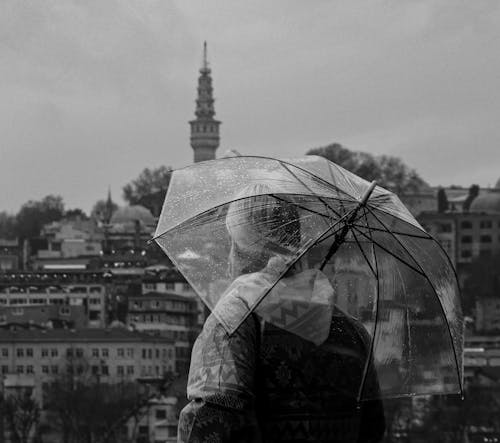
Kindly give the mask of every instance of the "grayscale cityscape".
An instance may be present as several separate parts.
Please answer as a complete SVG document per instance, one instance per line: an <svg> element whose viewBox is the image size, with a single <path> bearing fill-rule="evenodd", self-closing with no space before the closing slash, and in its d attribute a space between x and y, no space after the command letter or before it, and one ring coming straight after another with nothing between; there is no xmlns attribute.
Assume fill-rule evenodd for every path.
<svg viewBox="0 0 500 443"><path fill-rule="evenodd" d="M184 270L204 264L201 252L187 248L173 260L154 239L161 220L174 210L164 201L177 169L247 156L286 158L319 156L397 195L409 214L444 250L458 279L464 336L458 371L463 371L462 392L444 392L457 378L446 369L437 383L429 367L419 366L418 386L430 387L383 398L385 422L383 437L356 441L412 442L500 442L500 133L497 121L500 110L500 4L494 2L412 1L320 2L234 3L109 1L101 2L6 2L0 6L1 70L0 138L2 194L0 198L0 443L146 443L242 441L246 440L180 439L180 413L189 403L187 388L193 347L213 308ZM352 266L335 289L346 293L346 304L335 302L366 329L416 316L406 332L427 337L417 346L431 346L442 324L418 310L412 313L394 298L378 303L379 317L369 321L366 306L357 300L360 270ZM404 340L380 326L376 347L383 349L389 373L378 373L382 384L399 374L398 359L407 353ZM444 353L435 354L436 364L446 367Z"/></svg>

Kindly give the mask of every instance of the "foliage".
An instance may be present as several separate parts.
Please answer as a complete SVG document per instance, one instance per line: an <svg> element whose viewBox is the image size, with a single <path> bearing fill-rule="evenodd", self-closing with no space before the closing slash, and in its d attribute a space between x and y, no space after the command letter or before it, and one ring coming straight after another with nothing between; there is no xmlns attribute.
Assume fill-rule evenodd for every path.
<svg viewBox="0 0 500 443"><path fill-rule="evenodd" d="M16 219L15 215L10 214L4 211L0 212L0 238L7 239L12 239L16 238L17 234L16 223Z"/></svg>
<svg viewBox="0 0 500 443"><path fill-rule="evenodd" d="M480 189L478 185L474 184L470 186L467 198L466 199L463 204L463 208L464 212L468 212L470 208L472 202L479 194Z"/></svg>
<svg viewBox="0 0 500 443"><path fill-rule="evenodd" d="M3 408L5 420L13 443L28 443L32 432L38 425L40 418L40 408L38 402L31 397L31 392L26 390L7 396L4 402Z"/></svg>
<svg viewBox="0 0 500 443"><path fill-rule="evenodd" d="M108 223L112 215L118 208L117 204L110 200L98 200L94 205L91 213L91 217L96 220Z"/></svg>
<svg viewBox="0 0 500 443"><path fill-rule="evenodd" d="M153 215L158 216L161 210L165 196L169 185L172 172L172 168L165 166L161 166L155 169L145 168L137 178L123 187L123 198L131 205L141 205L150 210Z"/></svg>
<svg viewBox="0 0 500 443"><path fill-rule="evenodd" d="M62 442L81 443L112 443L124 441L123 426L130 418L138 423L145 407L156 392L151 393L148 387L132 381L125 381L111 384L101 381L100 377L92 373L90 363L84 357L74 357L67 360L67 371L56 378L44 388L44 406L52 420L52 425L62 436ZM168 382L166 377L163 382Z"/></svg>
<svg viewBox="0 0 500 443"><path fill-rule="evenodd" d="M61 220L64 215L64 204L61 196L48 195L40 201L35 201L31 200L24 204L16 216L16 229L18 237L22 239L31 238L39 236L42 227L51 222Z"/></svg>
<svg viewBox="0 0 500 443"><path fill-rule="evenodd" d="M369 181L376 180L379 185L388 189L398 194L418 192L428 187L428 185L418 174L403 163L399 158L391 156L374 156L368 153L351 151L336 142L327 146L309 150L306 155L317 155L322 156Z"/></svg>
<svg viewBox="0 0 500 443"><path fill-rule="evenodd" d="M437 200L438 212L441 213L446 212L449 208L449 204L446 193L444 189L440 187L437 194Z"/></svg>
<svg viewBox="0 0 500 443"><path fill-rule="evenodd" d="M64 218L66 219L73 220L79 218L82 220L88 220L89 217L87 215L82 209L78 208L74 208L74 209L67 210L64 214Z"/></svg>

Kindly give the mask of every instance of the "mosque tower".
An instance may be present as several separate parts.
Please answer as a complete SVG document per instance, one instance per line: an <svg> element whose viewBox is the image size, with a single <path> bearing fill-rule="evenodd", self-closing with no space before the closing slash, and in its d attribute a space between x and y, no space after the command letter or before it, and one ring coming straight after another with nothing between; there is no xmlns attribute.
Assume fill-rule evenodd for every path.
<svg viewBox="0 0 500 443"><path fill-rule="evenodd" d="M207 59L207 45L204 41L203 60L198 83L195 115L196 119L190 121L191 133L190 142L194 152L194 162L198 162L202 161L215 159L215 152L219 145L220 140L219 133L219 126L221 122L214 119L215 114L212 82L211 73Z"/></svg>

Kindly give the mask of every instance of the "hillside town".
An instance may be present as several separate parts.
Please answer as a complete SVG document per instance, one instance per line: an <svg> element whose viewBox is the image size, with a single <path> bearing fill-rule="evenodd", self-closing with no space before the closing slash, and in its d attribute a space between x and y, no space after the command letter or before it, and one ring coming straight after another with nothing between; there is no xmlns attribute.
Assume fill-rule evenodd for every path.
<svg viewBox="0 0 500 443"><path fill-rule="evenodd" d="M99 210L87 218L78 213L45 224L36 236L24 238L0 238L0 401L4 412L0 421L0 442L105 442L164 443L176 441L178 413L187 402L185 391L192 347L207 315L205 307L189 284L155 243L151 242L161 208L136 204L117 207L109 191ZM465 382L472 399L479 392L488 391L492 402L500 402L500 282L496 270L500 261L500 179L493 188L448 186L403 190L398 195L425 229L438 240L454 265L460 281L467 324L465 348ZM219 129L221 122L215 119L212 79L205 46L197 88L195 118L189 122L195 163L215 159L220 142ZM426 440L425 428L430 413L437 414L438 406L451 410L460 409L461 398L451 407L442 399L405 399L404 409L393 415L386 441L417 441ZM500 441L500 421L485 413L477 418L470 413L461 430L470 441ZM457 430L451 417L442 421L450 435Z"/></svg>

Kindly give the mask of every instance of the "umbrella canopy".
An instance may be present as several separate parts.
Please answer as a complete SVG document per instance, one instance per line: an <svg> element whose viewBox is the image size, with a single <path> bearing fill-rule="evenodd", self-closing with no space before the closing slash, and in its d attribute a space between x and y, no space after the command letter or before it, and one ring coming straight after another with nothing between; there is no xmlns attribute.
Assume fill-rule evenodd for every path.
<svg viewBox="0 0 500 443"><path fill-rule="evenodd" d="M156 240L230 335L254 311L265 320L319 346L334 333L335 325L350 324L349 328L337 327L347 334L366 332L366 352L358 358L362 376L357 388L358 399L386 396L462 392L463 321L456 274L444 250L421 226L393 193L368 182L321 157L308 156L284 161L261 157L234 157L200 163L174 171L155 235ZM378 374L380 390L365 382L367 373L373 371ZM332 352L355 355L341 346ZM201 258L193 264L192 254Z"/></svg>

